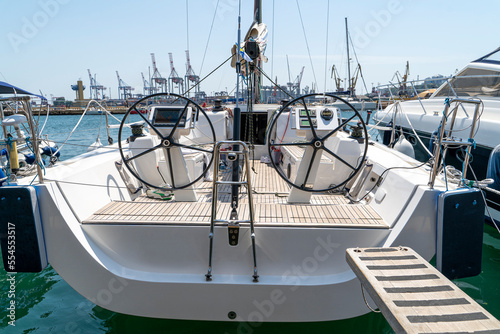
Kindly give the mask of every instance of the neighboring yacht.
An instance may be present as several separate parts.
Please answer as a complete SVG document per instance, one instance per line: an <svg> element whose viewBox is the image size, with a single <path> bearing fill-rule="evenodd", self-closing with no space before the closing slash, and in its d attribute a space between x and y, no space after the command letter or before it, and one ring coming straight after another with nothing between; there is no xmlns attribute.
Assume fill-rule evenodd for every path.
<svg viewBox="0 0 500 334"><path fill-rule="evenodd" d="M0 124L1 128L0 137L0 186L4 183L9 183L8 179L12 170L18 175L35 175L38 168L42 167L35 163L35 151L39 151L40 155L48 160L48 164L53 165L58 159L60 155L54 142L41 138L45 124L38 124L33 117L33 103L34 99L46 100L43 96L36 95L25 90L5 82L0 82ZM48 112L50 106L46 106ZM39 105L41 109L42 101ZM33 140L33 138L38 138L38 140Z"/></svg>
<svg viewBox="0 0 500 334"><path fill-rule="evenodd" d="M459 97L467 99L471 98L478 99L482 102L480 108L481 117L477 126L473 146L469 152L473 157L467 178L481 180L492 177L494 183L484 188L487 196L490 211L496 220L500 221L500 170L494 167L500 165L497 161L500 157L492 152L500 143L498 132L500 128L500 47L494 51L470 63L463 69L444 83L427 99L419 99L395 102L383 110L378 110L374 115L374 120L382 126L396 127L396 129L383 129L384 144L393 145L397 142L400 131L398 129L402 129L406 138L414 147L415 157L421 161L427 161L434 148L432 136L439 128L447 100ZM458 107L453 133L453 137L465 139L468 135L473 122L474 105ZM461 170L465 154L464 146L455 148L450 147L446 159L446 164L452 165Z"/></svg>

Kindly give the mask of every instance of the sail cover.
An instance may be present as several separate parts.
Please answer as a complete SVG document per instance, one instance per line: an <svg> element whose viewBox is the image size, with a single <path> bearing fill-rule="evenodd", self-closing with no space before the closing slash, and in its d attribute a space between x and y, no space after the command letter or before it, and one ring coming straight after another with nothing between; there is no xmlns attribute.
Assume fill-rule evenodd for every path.
<svg viewBox="0 0 500 334"><path fill-rule="evenodd" d="M254 22L251 26L246 35L242 44L240 51L244 52L244 46L246 41L251 40L256 41L259 47L260 51L260 60L265 63L269 60L264 54L267 44L267 37L268 33L266 24L262 23L258 23ZM231 66L234 68L236 67L237 57L236 58L237 46L233 44L231 51L233 55L231 62ZM243 73L244 71L246 61L244 56L245 54L240 52L241 58L242 68Z"/></svg>
<svg viewBox="0 0 500 334"><path fill-rule="evenodd" d="M19 95L17 94L26 95L30 95L39 97L43 99L45 99L44 97L36 94L31 93L27 91L17 87L5 82L0 81L0 95L7 94Z"/></svg>

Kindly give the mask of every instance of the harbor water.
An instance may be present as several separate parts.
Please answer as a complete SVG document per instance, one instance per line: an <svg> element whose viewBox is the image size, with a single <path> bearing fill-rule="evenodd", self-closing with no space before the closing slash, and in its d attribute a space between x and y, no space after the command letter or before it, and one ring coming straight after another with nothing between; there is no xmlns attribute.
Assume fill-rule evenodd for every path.
<svg viewBox="0 0 500 334"><path fill-rule="evenodd" d="M372 312L360 317L339 321L312 323L248 323L243 321L217 322L156 319L119 314L97 306L80 295L67 284L50 266L40 273L27 273L9 274L0 265L0 333L34 333L38 334L45 333L69 334L78 333L202 333L244 334L263 333L393 333L383 316ZM494 316L500 320L500 235L494 227L485 224L483 247L482 273L478 276L453 281L463 290ZM77 130L61 149L61 159L65 160L73 156L86 152L88 147L96 141L98 130L100 130L99 138L104 145L108 143L104 117L99 115L85 116ZM61 145L77 122L80 117L74 115L50 116L43 133ZM118 140L118 129L112 129L110 134L114 141ZM132 115L131 121L137 121L141 119L139 115ZM15 300L15 310L12 316L11 300ZM123 138L129 136L129 130L125 128ZM44 117L40 117L40 124L44 123Z"/></svg>

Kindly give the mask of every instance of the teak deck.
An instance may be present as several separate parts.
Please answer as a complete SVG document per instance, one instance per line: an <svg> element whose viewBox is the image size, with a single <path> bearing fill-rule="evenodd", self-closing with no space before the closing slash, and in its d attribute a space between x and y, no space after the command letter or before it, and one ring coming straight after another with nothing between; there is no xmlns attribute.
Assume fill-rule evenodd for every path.
<svg viewBox="0 0 500 334"><path fill-rule="evenodd" d="M339 194L312 194L311 204L287 204L289 185L277 175L276 171L268 165L256 161L253 166L255 173L251 170L254 207L255 224L261 226L348 227L379 228L389 228L383 220L370 206L362 204L350 204L348 199ZM212 203L212 182L204 182L197 188L198 202L183 202L155 200L142 196L134 201L114 201L109 203L83 222L95 224L172 224L205 225L210 223ZM217 219L229 219L230 207L230 185L220 185L217 212ZM241 187L238 214L240 220L249 220L248 198L245 187ZM230 177L231 173L228 168L222 176Z"/></svg>
<svg viewBox="0 0 500 334"><path fill-rule="evenodd" d="M500 333L500 322L478 304L414 251L405 247L397 248L377 248L347 249L347 261L361 282L396 333L418 333L423 334L468 333L487 334Z"/></svg>

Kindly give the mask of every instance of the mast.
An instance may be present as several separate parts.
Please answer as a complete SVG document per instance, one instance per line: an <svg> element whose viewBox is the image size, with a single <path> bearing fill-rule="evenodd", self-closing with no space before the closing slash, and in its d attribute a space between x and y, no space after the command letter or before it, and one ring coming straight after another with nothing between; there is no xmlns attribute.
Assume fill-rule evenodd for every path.
<svg viewBox="0 0 500 334"><path fill-rule="evenodd" d="M262 12L261 7L262 9L262 0L254 0L254 20L258 23L262 23Z"/></svg>
<svg viewBox="0 0 500 334"><path fill-rule="evenodd" d="M259 70L254 75L253 85L254 87L254 94L253 101L257 104L260 100L261 95L260 88L262 85L262 78ZM258 24L262 23L262 0L254 0L254 21ZM260 71L261 68L261 61L260 52L258 58L254 60L256 67L257 65Z"/></svg>
<svg viewBox="0 0 500 334"><path fill-rule="evenodd" d="M350 65L349 46L349 41L348 28L347 17L345 18L346 34L347 53L347 57L348 75L348 93L349 97L352 96L351 87L351 80Z"/></svg>
<svg viewBox="0 0 500 334"><path fill-rule="evenodd" d="M239 0L238 26L237 39L237 44L236 57L237 61L236 66L237 79L236 92L236 99L234 111L233 130L233 140L236 141L240 140L240 127L241 111L239 107L239 89L241 64L240 61L240 53L241 31L241 0ZM234 217L236 216L236 209L238 206L238 192L239 186L233 184L231 188L231 203L232 211L231 216ZM232 181L239 181L239 159L233 162L232 173ZM239 145L235 145L234 150L237 151Z"/></svg>
<svg viewBox="0 0 500 334"><path fill-rule="evenodd" d="M233 140L240 140L240 122L241 112L239 106L239 94L240 72L241 68L240 57L240 53L241 31L241 0L239 0L238 26L237 39L237 46L236 57L237 61L236 66L237 79L236 92L236 99L234 113L233 137Z"/></svg>

